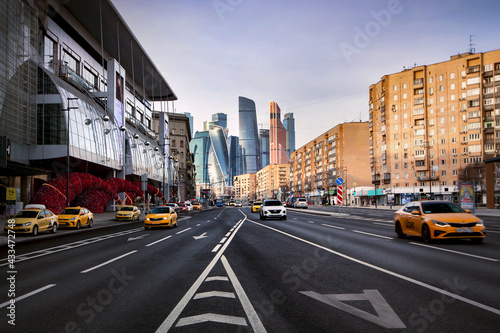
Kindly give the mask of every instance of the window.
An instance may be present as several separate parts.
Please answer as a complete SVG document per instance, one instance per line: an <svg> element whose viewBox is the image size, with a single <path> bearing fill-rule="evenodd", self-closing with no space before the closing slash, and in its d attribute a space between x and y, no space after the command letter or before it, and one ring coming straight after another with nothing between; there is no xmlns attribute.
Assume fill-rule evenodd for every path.
<svg viewBox="0 0 500 333"><path fill-rule="evenodd" d="M397 89L397 85L393 85L393 90L396 91Z"/></svg>
<svg viewBox="0 0 500 333"><path fill-rule="evenodd" d="M57 58L57 42L55 38L54 39L48 36L45 36L44 41L44 63L46 67L50 68L55 69L56 62Z"/></svg>
<svg viewBox="0 0 500 333"><path fill-rule="evenodd" d="M455 73L451 72L453 73L450 73L450 79L454 79L455 77Z"/></svg>
<svg viewBox="0 0 500 333"><path fill-rule="evenodd" d="M443 81L444 77L442 74L440 75L439 76L439 81Z"/></svg>
<svg viewBox="0 0 500 333"><path fill-rule="evenodd" d="M453 83L451 84L450 85L450 90L454 90L455 88L455 84Z"/></svg>
<svg viewBox="0 0 500 333"><path fill-rule="evenodd" d="M180 140L180 147L183 148L184 146L184 141L182 140Z"/></svg>
<svg viewBox="0 0 500 333"><path fill-rule="evenodd" d="M433 83L433 77L429 77L429 83Z"/></svg>
<svg viewBox="0 0 500 333"><path fill-rule="evenodd" d="M64 66L66 66L71 71L77 74L80 74L80 57L75 53L68 49L63 49L62 61Z"/></svg>
<svg viewBox="0 0 500 333"><path fill-rule="evenodd" d="M440 85L439 87L439 91L442 91L440 92L444 91L444 85Z"/></svg>
<svg viewBox="0 0 500 333"><path fill-rule="evenodd" d="M396 94L395 96L394 94L394 100L396 101L398 99Z"/></svg>

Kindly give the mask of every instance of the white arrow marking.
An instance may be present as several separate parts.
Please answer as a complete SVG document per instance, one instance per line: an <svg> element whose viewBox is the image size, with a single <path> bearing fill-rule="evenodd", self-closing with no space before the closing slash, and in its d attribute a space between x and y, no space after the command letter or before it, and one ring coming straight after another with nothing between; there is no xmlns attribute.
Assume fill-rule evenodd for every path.
<svg viewBox="0 0 500 333"><path fill-rule="evenodd" d="M386 328L406 328L405 324L400 319L383 297L378 290L364 290L362 294L321 294L311 291L301 291L301 293L339 309L379 325ZM343 303L345 301L358 301L363 300L369 301L377 313L379 315L375 315Z"/></svg>
<svg viewBox="0 0 500 333"><path fill-rule="evenodd" d="M134 237L129 237L127 241L131 241L143 239L145 237L149 235L150 234L145 234L140 236Z"/></svg>
<svg viewBox="0 0 500 333"><path fill-rule="evenodd" d="M198 236L194 236L192 237L196 240L204 238L208 237L207 236L207 234L206 236L207 232L204 232L204 233Z"/></svg>

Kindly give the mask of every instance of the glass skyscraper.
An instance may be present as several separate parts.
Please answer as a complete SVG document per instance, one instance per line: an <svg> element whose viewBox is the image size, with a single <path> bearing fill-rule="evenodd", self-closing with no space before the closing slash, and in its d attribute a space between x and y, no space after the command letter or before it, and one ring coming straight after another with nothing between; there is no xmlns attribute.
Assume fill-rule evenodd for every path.
<svg viewBox="0 0 500 333"><path fill-rule="evenodd" d="M260 143L261 157L261 167L263 168L270 164L270 150L269 133L269 129L260 129L259 132Z"/></svg>
<svg viewBox="0 0 500 333"><path fill-rule="evenodd" d="M270 133L269 137L270 145L270 164L279 164L288 163L289 158L287 154L287 137L286 130L284 126L281 121L281 110L276 102L270 102Z"/></svg>
<svg viewBox="0 0 500 333"><path fill-rule="evenodd" d="M255 173L261 169L260 152L260 146L259 142L257 121L255 103L251 99L239 96L239 139L242 150L241 160L243 169L241 171L242 174L251 173Z"/></svg>
<svg viewBox="0 0 500 333"><path fill-rule="evenodd" d="M288 113L284 115L283 126L285 127L286 131L286 144L287 149L286 150L289 158L292 152L295 151L295 121L293 115L293 113Z"/></svg>

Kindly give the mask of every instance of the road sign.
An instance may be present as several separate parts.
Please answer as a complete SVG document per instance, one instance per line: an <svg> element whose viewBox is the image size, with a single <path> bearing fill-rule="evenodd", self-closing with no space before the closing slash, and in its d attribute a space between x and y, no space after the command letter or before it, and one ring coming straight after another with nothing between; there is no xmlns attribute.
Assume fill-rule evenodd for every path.
<svg viewBox="0 0 500 333"><path fill-rule="evenodd" d="M337 188L337 205L342 205L343 199L343 186L341 185L340 184Z"/></svg>
<svg viewBox="0 0 500 333"><path fill-rule="evenodd" d="M339 177L336 179L336 184L340 186L341 185L342 185L344 181L343 182L343 178Z"/></svg>

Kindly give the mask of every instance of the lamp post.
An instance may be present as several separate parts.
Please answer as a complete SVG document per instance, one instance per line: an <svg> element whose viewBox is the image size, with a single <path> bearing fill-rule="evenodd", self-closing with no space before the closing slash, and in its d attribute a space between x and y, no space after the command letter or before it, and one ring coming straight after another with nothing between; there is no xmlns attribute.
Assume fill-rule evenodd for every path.
<svg viewBox="0 0 500 333"><path fill-rule="evenodd" d="M70 131L70 111L73 109L78 109L78 107L70 107L70 101L72 100L76 100L79 98L73 97L68 97L67 100L67 108L63 111L67 111L67 141L66 146L67 144L67 154L66 159L67 165L67 169L66 182L67 180L66 189L66 206L67 208L70 204L69 199L69 187L70 157L69 149Z"/></svg>

